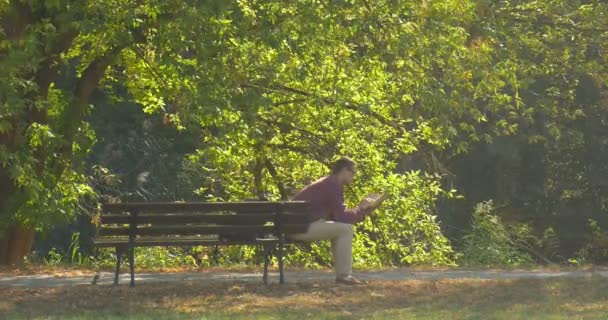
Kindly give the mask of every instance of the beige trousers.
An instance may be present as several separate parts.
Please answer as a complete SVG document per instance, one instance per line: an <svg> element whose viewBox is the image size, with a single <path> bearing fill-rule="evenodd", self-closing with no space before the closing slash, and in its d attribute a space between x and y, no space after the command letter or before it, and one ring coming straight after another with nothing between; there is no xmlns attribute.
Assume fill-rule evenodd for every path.
<svg viewBox="0 0 608 320"><path fill-rule="evenodd" d="M340 276L350 275L352 272L352 252L353 226L349 224L321 219L310 224L310 225L306 233L293 235L291 238L297 240L313 241L322 240L331 240L331 246L334 263L334 267L337 275Z"/></svg>

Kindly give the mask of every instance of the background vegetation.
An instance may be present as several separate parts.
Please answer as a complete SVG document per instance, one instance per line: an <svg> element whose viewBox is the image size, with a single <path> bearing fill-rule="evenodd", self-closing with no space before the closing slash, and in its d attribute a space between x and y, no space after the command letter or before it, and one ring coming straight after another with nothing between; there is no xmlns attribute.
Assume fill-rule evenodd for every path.
<svg viewBox="0 0 608 320"><path fill-rule="evenodd" d="M288 199L302 186L327 173L327 165L337 155L349 155L362 164L357 181L347 192L347 203L354 204L366 192L385 189L391 196L381 210L356 228L355 261L358 266L430 265L513 265L530 263L603 262L607 258L605 229L607 205L608 108L608 5L602 1L314 1L122 1L38 1L0 0L0 207L2 264L27 246L27 230L36 230L35 257L49 261L93 262L111 258L108 252L92 252L89 245L99 201L155 200L234 201L253 198ZM154 249L138 258L153 257L148 265L259 263L257 248L242 247L213 252L206 249ZM327 243L291 248L290 262L311 266L329 264Z"/></svg>

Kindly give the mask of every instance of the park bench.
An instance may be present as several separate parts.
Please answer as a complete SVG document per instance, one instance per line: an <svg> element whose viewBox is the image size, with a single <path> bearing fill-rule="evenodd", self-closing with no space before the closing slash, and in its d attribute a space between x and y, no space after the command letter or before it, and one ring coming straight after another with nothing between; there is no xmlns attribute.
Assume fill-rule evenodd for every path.
<svg viewBox="0 0 608 320"><path fill-rule="evenodd" d="M308 203L299 201L272 202L260 201L246 202L204 202L195 203L181 202L129 203L107 204L103 205L97 234L93 241L94 247L115 247L117 260L114 278L114 285L118 285L118 277L123 255L126 254L129 260L131 287L135 284L134 247L169 246L177 246L182 247L195 246L236 245L262 245L264 249L264 266L263 281L267 284L269 261L275 251L279 267L279 282L284 283L283 261L285 244L289 243L288 234L304 233L310 224L307 217Z"/></svg>

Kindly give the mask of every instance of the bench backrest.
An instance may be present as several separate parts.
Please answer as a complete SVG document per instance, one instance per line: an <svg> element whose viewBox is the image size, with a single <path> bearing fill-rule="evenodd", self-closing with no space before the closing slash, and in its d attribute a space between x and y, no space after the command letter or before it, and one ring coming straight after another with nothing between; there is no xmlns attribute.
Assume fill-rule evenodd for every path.
<svg viewBox="0 0 608 320"><path fill-rule="evenodd" d="M257 236L271 234L278 235L279 231L283 234L301 233L306 231L309 224L307 212L309 208L309 203L298 201L274 202L253 202L176 203L164 202L104 204L100 223L99 236L109 236L133 238L147 236L162 236L235 235L239 237Z"/></svg>

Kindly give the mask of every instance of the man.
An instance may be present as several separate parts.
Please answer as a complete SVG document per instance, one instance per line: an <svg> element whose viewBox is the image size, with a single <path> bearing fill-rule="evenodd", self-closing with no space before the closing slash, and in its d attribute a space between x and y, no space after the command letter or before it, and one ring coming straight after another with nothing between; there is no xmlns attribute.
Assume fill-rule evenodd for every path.
<svg viewBox="0 0 608 320"><path fill-rule="evenodd" d="M363 284L359 280L352 276L352 254L353 224L361 222L372 210L368 201L362 201L355 209L347 209L344 200L344 186L352 183L356 170L356 164L351 158L343 157L338 160L332 165L331 174L307 186L294 196L293 200L310 202L311 206L309 214L311 223L306 233L294 235L292 239L309 241L324 240L331 240L332 253L336 272L336 282L346 284Z"/></svg>

